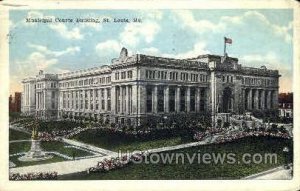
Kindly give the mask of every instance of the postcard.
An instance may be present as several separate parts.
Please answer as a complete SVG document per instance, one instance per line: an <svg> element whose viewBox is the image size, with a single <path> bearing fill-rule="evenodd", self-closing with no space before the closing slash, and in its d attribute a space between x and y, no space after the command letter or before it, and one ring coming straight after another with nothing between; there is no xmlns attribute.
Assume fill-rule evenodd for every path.
<svg viewBox="0 0 300 191"><path fill-rule="evenodd" d="M299 129L297 125L299 112L295 110L299 105L299 87L297 82L299 74L299 25L296 21L299 16L299 4L292 1L273 1L259 2L247 1L242 5L238 1L192 1L161 1L88 1L84 3L78 1L38 2L2 1L0 18L4 21L0 26L1 40L1 105L4 109L1 115L1 190L69 189L78 190L113 190L200 190L219 190L224 188L242 190L252 189L261 190L299 190Z"/></svg>

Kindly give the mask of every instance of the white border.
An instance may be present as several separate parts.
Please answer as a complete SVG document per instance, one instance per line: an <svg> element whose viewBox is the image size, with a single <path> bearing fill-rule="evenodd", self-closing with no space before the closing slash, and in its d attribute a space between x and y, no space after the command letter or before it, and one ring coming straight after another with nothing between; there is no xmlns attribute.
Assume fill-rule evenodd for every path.
<svg viewBox="0 0 300 191"><path fill-rule="evenodd" d="M300 186L299 145L300 144L299 137L299 120L300 112L299 108L300 102L299 95L300 87L298 84L298 77L300 73L300 63L299 34L300 24L299 20L300 12L300 5L295 1L270 0L252 1L219 0L211 1L200 0L152 1L125 1L119 0L109 1L54 1L48 0L38 1L14 1L8 0L6 1L0 1L0 96L0 106L1 110L0 119L0 148L1 152L0 157L0 190L41 190L46 191L51 190L63 190L68 189L76 191L79 190L299 190ZM195 180L191 181L189 180L141 180L85 181L12 181L8 181L8 114L9 79L8 42L7 38L8 30L8 11L12 9L284 9L282 8L294 9L294 70L293 88L294 92L294 144L295 155L294 168L294 180ZM27 5L17 7L12 5Z"/></svg>

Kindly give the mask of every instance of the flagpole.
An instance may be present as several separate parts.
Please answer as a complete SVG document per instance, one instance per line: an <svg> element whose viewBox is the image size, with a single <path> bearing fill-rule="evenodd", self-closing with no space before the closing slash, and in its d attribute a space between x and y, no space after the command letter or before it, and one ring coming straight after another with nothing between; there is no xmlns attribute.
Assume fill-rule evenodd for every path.
<svg viewBox="0 0 300 191"><path fill-rule="evenodd" d="M227 37L224 37L224 57L226 54L226 39L225 38Z"/></svg>

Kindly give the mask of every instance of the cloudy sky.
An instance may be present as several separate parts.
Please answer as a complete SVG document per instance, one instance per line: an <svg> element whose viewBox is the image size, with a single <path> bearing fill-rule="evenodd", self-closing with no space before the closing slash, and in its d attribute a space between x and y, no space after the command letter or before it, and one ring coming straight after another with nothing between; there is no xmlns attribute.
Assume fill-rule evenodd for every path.
<svg viewBox="0 0 300 191"><path fill-rule="evenodd" d="M255 67L264 65L272 69L279 69L282 76L280 80L280 92L292 91L292 73L293 57L292 53L293 41L292 30L293 12L289 10L270 10L262 9L260 10L139 10L135 11L131 10L78 10L74 11L70 10L16 10L10 11L10 92L21 91L21 79L36 74L40 68L50 73L59 73L111 63L111 59L118 57L121 48L126 47L130 54L139 53L160 56L182 58L194 57L201 54L223 54L223 39L225 35L233 40L233 45L228 45L227 51L229 55L239 58L241 64ZM115 18L140 18L142 23L60 23L56 22L50 23L26 23L26 18L46 18L50 19L61 18L97 18L101 20L106 17L111 20Z"/></svg>

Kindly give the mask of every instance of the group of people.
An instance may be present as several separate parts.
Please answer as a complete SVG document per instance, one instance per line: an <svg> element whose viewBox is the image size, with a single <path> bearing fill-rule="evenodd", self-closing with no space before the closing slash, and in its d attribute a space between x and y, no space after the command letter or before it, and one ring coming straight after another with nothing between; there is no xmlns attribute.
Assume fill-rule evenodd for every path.
<svg viewBox="0 0 300 191"><path fill-rule="evenodd" d="M56 180L57 178L57 174L58 176L57 172L46 172L44 173L41 172L37 173L29 173L25 174L13 173L10 174L9 177L10 180Z"/></svg>
<svg viewBox="0 0 300 191"><path fill-rule="evenodd" d="M129 157L126 155L125 155L121 157L106 159L106 158L102 161L98 162L96 166L91 167L87 169L87 172L88 174L92 172L107 172L111 170L121 168L133 161L139 161L143 159L144 154L142 153L135 153Z"/></svg>

